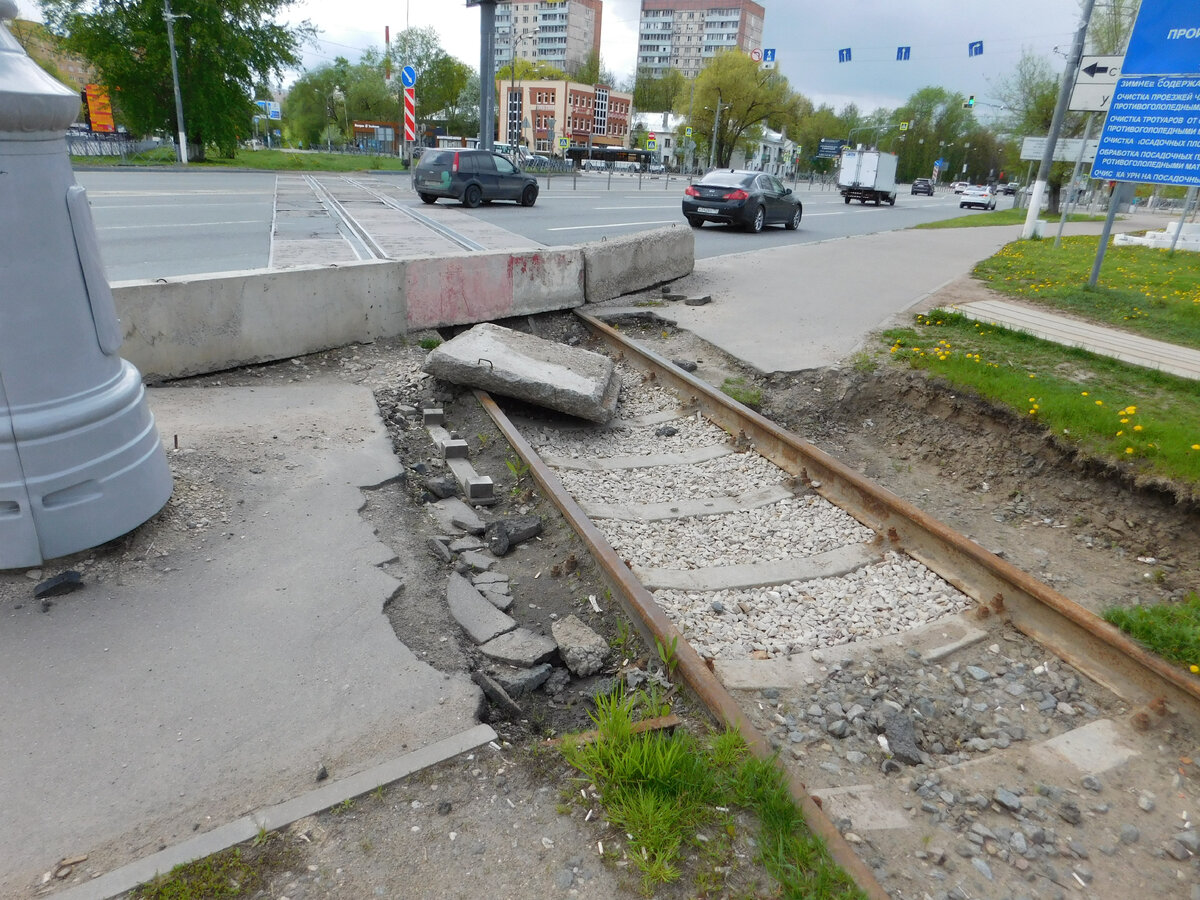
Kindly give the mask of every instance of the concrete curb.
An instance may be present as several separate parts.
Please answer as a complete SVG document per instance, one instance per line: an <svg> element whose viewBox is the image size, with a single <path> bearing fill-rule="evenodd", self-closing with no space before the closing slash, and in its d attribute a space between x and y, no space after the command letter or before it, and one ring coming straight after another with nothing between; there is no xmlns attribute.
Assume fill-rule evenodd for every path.
<svg viewBox="0 0 1200 900"><path fill-rule="evenodd" d="M390 783L494 740L497 735L489 725L478 725L471 729L349 777L328 784L295 798L250 814L84 883L51 895L58 900L109 900L179 865L211 855L255 837L261 829L274 830Z"/></svg>

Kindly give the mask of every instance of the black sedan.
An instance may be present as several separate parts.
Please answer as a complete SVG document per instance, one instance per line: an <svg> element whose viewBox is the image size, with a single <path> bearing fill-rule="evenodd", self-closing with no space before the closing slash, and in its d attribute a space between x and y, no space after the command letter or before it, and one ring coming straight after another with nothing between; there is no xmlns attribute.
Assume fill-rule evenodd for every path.
<svg viewBox="0 0 1200 900"><path fill-rule="evenodd" d="M740 170L713 170L686 188L682 204L683 215L692 227L701 227L705 221L735 225L757 234L766 224L783 224L789 231L799 228L803 210L800 200L776 178L766 173Z"/></svg>

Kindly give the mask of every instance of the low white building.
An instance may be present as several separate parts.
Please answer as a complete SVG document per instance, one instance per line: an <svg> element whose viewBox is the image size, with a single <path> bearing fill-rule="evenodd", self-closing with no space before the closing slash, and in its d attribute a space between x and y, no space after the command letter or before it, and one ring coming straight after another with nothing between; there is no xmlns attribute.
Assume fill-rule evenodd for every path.
<svg viewBox="0 0 1200 900"><path fill-rule="evenodd" d="M746 154L740 149L735 152L731 159L732 167L766 172L780 178L791 178L794 173L796 155L799 149L794 141L787 138L783 133L763 127L761 136L756 144L752 153Z"/></svg>
<svg viewBox="0 0 1200 900"><path fill-rule="evenodd" d="M631 131L636 131L639 125L647 132L654 132L656 144L654 151L658 160L670 168L680 168L687 164L687 151L684 139L680 136L686 123L686 117L664 112L642 113L633 113Z"/></svg>

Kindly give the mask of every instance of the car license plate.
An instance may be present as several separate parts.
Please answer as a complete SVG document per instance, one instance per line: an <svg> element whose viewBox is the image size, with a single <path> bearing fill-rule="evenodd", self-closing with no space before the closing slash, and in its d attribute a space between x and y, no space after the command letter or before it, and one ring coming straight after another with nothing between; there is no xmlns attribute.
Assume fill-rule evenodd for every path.
<svg viewBox="0 0 1200 900"><path fill-rule="evenodd" d="M716 214L719 212L716 208L704 207L698 207L697 210L698 213L707 214Z"/></svg>

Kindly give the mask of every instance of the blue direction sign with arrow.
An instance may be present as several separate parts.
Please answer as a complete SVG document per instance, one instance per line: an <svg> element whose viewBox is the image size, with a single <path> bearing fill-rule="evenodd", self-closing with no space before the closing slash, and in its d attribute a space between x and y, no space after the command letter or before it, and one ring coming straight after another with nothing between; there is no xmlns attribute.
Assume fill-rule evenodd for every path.
<svg viewBox="0 0 1200 900"><path fill-rule="evenodd" d="M403 86L409 88L414 87L417 77L414 67L410 65L405 65L401 72L401 78Z"/></svg>

